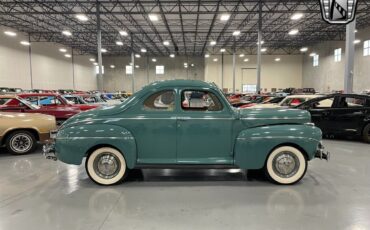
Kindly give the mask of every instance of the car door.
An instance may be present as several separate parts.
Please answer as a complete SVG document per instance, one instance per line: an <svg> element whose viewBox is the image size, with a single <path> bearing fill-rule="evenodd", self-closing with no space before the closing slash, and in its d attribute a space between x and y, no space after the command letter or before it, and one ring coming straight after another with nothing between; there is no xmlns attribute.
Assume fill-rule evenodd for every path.
<svg viewBox="0 0 370 230"><path fill-rule="evenodd" d="M337 97L338 99L334 109L332 111L331 118L333 126L335 133L342 134L346 133L347 134L361 134L367 110L366 102L366 98L360 96L354 95L342 95Z"/></svg>
<svg viewBox="0 0 370 230"><path fill-rule="evenodd" d="M332 96L331 97L327 97L318 99L308 103L307 108L309 111L311 115L311 119L314 124L321 129L324 134L328 134L334 132L333 128L334 120L332 120L332 116L333 108L335 98L336 97Z"/></svg>
<svg viewBox="0 0 370 230"><path fill-rule="evenodd" d="M138 164L176 164L176 128L175 103L176 93L172 88L171 90L164 90L151 93L145 96L141 105L139 111L133 112L134 117L130 117L125 127L132 132L135 138L138 153L137 160Z"/></svg>
<svg viewBox="0 0 370 230"><path fill-rule="evenodd" d="M232 127L234 119L230 110L218 96L217 92L200 89L181 89L179 98L182 100L178 102L180 104L177 116L177 162L181 164L232 164Z"/></svg>

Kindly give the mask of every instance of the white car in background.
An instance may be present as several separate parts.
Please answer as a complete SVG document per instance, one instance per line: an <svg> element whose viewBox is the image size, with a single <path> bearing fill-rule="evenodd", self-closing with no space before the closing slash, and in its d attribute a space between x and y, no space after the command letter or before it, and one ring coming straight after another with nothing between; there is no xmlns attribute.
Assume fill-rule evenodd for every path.
<svg viewBox="0 0 370 230"><path fill-rule="evenodd" d="M292 95L288 96L281 101L280 103L276 104L268 104L270 103L263 104L257 104L253 106L249 107L250 108L271 108L288 107L292 107L297 106L304 102L314 98L320 97L323 95L313 94L315 95L309 94L305 95Z"/></svg>

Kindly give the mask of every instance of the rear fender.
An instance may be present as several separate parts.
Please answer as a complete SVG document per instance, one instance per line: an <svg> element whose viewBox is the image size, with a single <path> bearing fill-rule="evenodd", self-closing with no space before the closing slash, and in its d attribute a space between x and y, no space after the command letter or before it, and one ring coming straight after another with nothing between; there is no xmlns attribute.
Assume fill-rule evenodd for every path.
<svg viewBox="0 0 370 230"><path fill-rule="evenodd" d="M304 152L308 160L313 159L321 139L322 134L320 129L314 126L301 124L303 125L278 125L258 127L244 130L240 132L236 140L234 154L235 152L235 164L244 169L259 169L264 167L267 158L270 152L277 147L283 145L289 145L297 148Z"/></svg>

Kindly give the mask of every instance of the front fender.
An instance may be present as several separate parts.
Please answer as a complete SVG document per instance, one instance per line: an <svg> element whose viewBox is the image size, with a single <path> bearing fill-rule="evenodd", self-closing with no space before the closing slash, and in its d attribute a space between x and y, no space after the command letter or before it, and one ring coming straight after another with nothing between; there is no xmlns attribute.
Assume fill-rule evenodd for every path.
<svg viewBox="0 0 370 230"><path fill-rule="evenodd" d="M234 152L235 156L235 164L244 169L259 169L263 167L270 152L279 145L289 145L296 146L301 149L306 153L308 160L313 159L321 139L322 134L320 129L314 126L308 125L274 125L272 126L257 127L241 131L238 136L235 144L235 148Z"/></svg>
<svg viewBox="0 0 370 230"><path fill-rule="evenodd" d="M90 149L100 145L111 146L119 150L124 155L128 168L133 168L136 162L136 144L133 135L126 129L116 125L98 124L85 124L78 126L69 126L64 128L58 132L55 143L56 154L58 159L65 163L78 165L82 164L82 160L86 155Z"/></svg>

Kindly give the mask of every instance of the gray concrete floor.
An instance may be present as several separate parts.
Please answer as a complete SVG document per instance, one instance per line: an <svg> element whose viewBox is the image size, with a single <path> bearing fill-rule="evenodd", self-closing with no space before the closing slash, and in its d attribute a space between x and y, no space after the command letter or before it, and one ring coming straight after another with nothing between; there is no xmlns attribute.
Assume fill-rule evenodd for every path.
<svg viewBox="0 0 370 230"><path fill-rule="evenodd" d="M62 163L45 160L39 152L22 156L14 156L4 153L4 149L0 149L0 230L33 229L61 229L65 230L80 229L162 229L315 229L348 229L355 230L370 229L370 145L353 141L337 141L327 140L323 142L332 155L331 162L316 160L310 162L306 176L300 183L293 186L279 186L271 184L258 172L252 172L245 174L239 170L136 170L129 175L128 182L120 185L109 187L98 186L88 179L83 166L69 166Z"/></svg>

